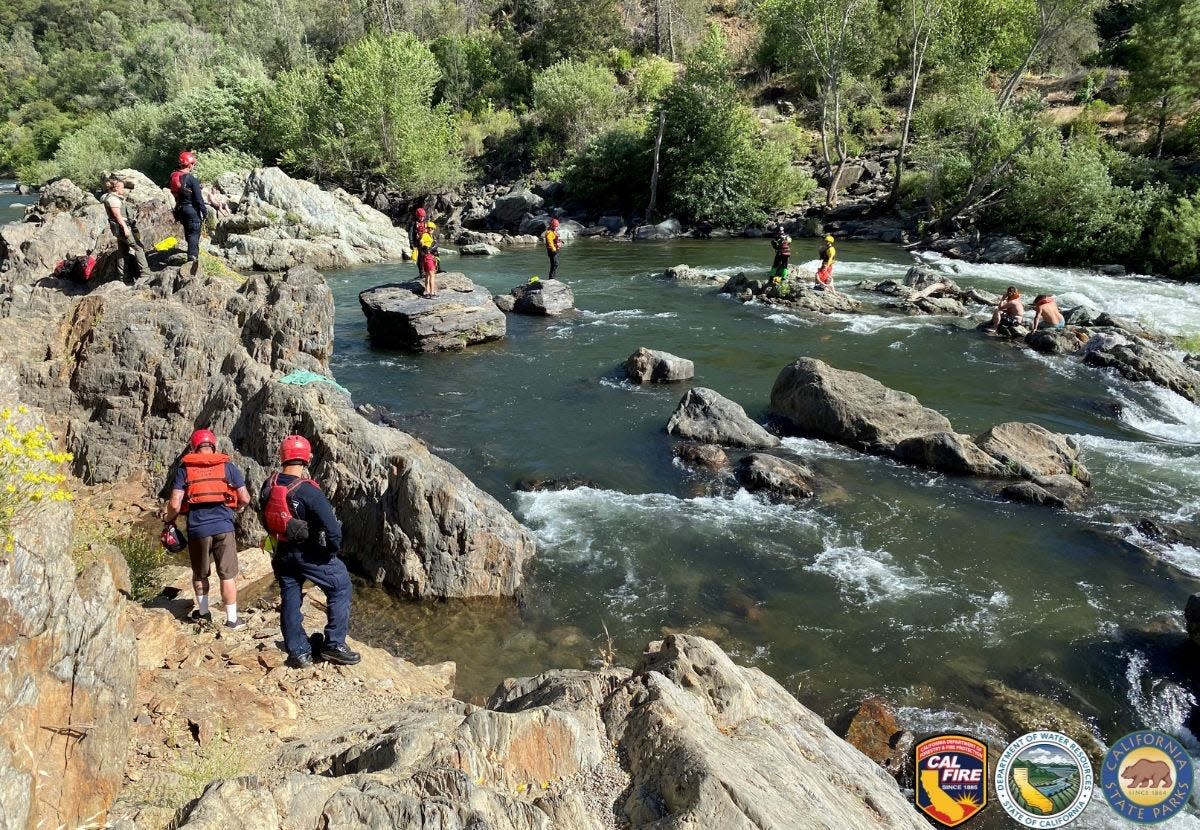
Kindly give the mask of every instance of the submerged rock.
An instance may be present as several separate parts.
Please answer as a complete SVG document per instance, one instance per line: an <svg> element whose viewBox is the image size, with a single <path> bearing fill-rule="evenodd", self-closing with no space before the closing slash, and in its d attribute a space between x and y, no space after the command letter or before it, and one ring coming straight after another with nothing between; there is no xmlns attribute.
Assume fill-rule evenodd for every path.
<svg viewBox="0 0 1200 830"><path fill-rule="evenodd" d="M863 701L850 723L845 740L898 780L904 780L911 767L911 758L914 735L900 726L892 706L881 697L870 697Z"/></svg>
<svg viewBox="0 0 1200 830"><path fill-rule="evenodd" d="M702 284L724 284L728 278L718 273L705 272L684 264L668 267L663 274L663 278L679 282Z"/></svg>
<svg viewBox="0 0 1200 830"><path fill-rule="evenodd" d="M459 253L464 256L494 256L501 253L500 249L492 245L484 242L461 245Z"/></svg>
<svg viewBox="0 0 1200 830"><path fill-rule="evenodd" d="M674 457L687 466L715 472L728 468L730 463L728 456L722 448L711 444L704 444L689 442L674 445L672 452Z"/></svg>
<svg viewBox="0 0 1200 830"><path fill-rule="evenodd" d="M641 347L624 362L624 368L630 380L638 383L659 382L672 382L690 379L695 376L693 361L665 352Z"/></svg>
<svg viewBox="0 0 1200 830"><path fill-rule="evenodd" d="M765 493L771 500L782 502L806 499L814 496L813 472L801 464L762 453L753 453L741 459L735 473L738 483L749 492Z"/></svg>
<svg viewBox="0 0 1200 830"><path fill-rule="evenodd" d="M419 281L378 286L362 292L359 297L372 341L380 345L426 352L460 350L470 345L501 339L506 333L506 317L497 307L486 288L476 285L461 273L444 273L437 276L438 296L429 299L422 297L423 287Z"/></svg>
<svg viewBox="0 0 1200 830"><path fill-rule="evenodd" d="M987 702L986 706L1015 737L1033 731L1047 730L1060 732L1078 743L1085 751L1098 769L1104 760L1105 749L1099 740L1095 729L1084 717L1058 701L1039 695L1016 690L999 681L988 681L981 687Z"/></svg>
<svg viewBox="0 0 1200 830"><path fill-rule="evenodd" d="M275 756L272 775L225 780L208 788L180 825L191 830L236 826L254 830L287 826L298 830L361 827L365 816L385 816L388 826L424 826L425 816L436 814L442 827L488 827L497 830L607 830L617 823L635 830L667 827L732 828L801 826L815 830L868 827L874 830L924 830L927 825L890 778L760 670L736 666L712 641L674 634L650 646L635 670L547 672L539 677L505 681L484 709L443 699L419 700L377 715L361 726L293 744Z"/></svg>
<svg viewBox="0 0 1200 830"><path fill-rule="evenodd" d="M668 433L702 442L755 449L777 447L780 440L750 418L742 407L711 389L697 387L687 391L667 424Z"/></svg>

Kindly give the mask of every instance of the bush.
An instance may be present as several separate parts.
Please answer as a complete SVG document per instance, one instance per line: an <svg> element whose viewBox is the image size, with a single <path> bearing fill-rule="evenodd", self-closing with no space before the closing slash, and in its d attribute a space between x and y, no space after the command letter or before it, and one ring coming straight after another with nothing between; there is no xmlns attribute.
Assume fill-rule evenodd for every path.
<svg viewBox="0 0 1200 830"><path fill-rule="evenodd" d="M465 158L476 159L482 157L496 142L519 130L519 121L510 109L495 110L487 109L474 116L469 112L462 112L458 119L458 128Z"/></svg>
<svg viewBox="0 0 1200 830"><path fill-rule="evenodd" d="M650 105L656 103L661 99L674 81L677 73L677 66L664 57L652 55L638 60L632 71L633 78L632 91L634 98L639 105Z"/></svg>
<svg viewBox="0 0 1200 830"><path fill-rule="evenodd" d="M252 135L232 90L209 86L185 91L162 108L159 132L155 142L155 151L173 162L179 151L187 149L197 151L219 148L243 150L251 145Z"/></svg>
<svg viewBox="0 0 1200 830"><path fill-rule="evenodd" d="M562 139L572 148L579 148L618 118L625 103L625 95L612 72L602 66L565 59L544 70L535 77L533 87L534 106L540 120L547 132Z"/></svg>
<svg viewBox="0 0 1200 830"><path fill-rule="evenodd" d="M131 166L142 146L117 127L110 116L103 116L65 137L51 160L47 162L24 166L17 171L22 182L43 182L56 177L66 177L85 189L98 189L104 175L114 170Z"/></svg>
<svg viewBox="0 0 1200 830"><path fill-rule="evenodd" d="M643 210L648 202L654 136L641 121L627 119L593 139L585 148L573 157L565 167L563 181L572 197L586 203L591 211L612 210L625 214Z"/></svg>
<svg viewBox="0 0 1200 830"><path fill-rule="evenodd" d="M1173 203L1161 205L1155 212L1152 221L1148 249L1156 269L1176 278L1200 278L1200 194L1190 199L1179 197Z"/></svg>
<svg viewBox="0 0 1200 830"><path fill-rule="evenodd" d="M166 552L159 541L143 534L119 537L113 540L127 563L130 572L131 592L133 599L143 602L159 593L158 574L167 561Z"/></svg>
<svg viewBox="0 0 1200 830"><path fill-rule="evenodd" d="M263 166L261 159L240 150L225 149L203 150L197 154L197 161L194 173L201 182L213 182L220 176L226 173L257 168Z"/></svg>

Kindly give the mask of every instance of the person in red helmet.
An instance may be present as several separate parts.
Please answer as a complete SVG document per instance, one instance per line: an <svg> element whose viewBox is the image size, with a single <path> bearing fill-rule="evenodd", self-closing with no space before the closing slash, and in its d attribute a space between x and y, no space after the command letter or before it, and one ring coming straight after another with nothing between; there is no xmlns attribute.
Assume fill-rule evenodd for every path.
<svg viewBox="0 0 1200 830"><path fill-rule="evenodd" d="M202 227L208 210L203 198L201 186L193 173L197 158L192 151L183 151L178 156L179 165L170 178L170 189L175 199L174 217L182 225L187 243L187 256L191 266L191 276L196 277L199 271L199 244Z"/></svg>
<svg viewBox="0 0 1200 830"><path fill-rule="evenodd" d="M552 218L544 235L545 244L550 266L548 274L548 279L552 280L556 279L559 262L559 252L563 246L563 241L559 233L559 222L558 218Z"/></svg>
<svg viewBox="0 0 1200 830"><path fill-rule="evenodd" d="M174 474L171 495L162 518L165 525L172 525L180 512L187 515L187 535L196 606L192 613L192 619L211 619L209 604L209 578L212 562L216 564L228 628L237 629L246 625L238 616L236 579L239 569L235 531L235 511L239 512L251 502L243 472L225 454L217 452L217 438L211 430L201 428L192 433L188 448Z"/></svg>
<svg viewBox="0 0 1200 830"><path fill-rule="evenodd" d="M422 207L417 207L414 212L414 218L409 226L408 233L410 242L411 258L416 264L420 276L424 277L420 239L427 231L427 211Z"/></svg>
<svg viewBox="0 0 1200 830"><path fill-rule="evenodd" d="M281 625L290 665L296 669L312 666L314 656L340 665L352 665L360 662L360 655L346 646L352 590L347 568L338 555L342 542L342 530L331 505L317 484L305 473L313 454L310 442L301 435L289 435L280 445L281 470L268 478L259 492L264 524L275 543L272 565L281 595ZM327 623L322 635L306 636L301 609L305 581L314 583L326 595Z"/></svg>

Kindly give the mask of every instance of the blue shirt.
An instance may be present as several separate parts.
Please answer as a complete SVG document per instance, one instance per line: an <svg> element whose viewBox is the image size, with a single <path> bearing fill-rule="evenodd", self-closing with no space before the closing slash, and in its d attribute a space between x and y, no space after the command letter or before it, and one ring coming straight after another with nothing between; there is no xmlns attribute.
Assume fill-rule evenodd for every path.
<svg viewBox="0 0 1200 830"><path fill-rule="evenodd" d="M218 534L234 532L234 511L223 504L193 506L188 509L186 531L189 538L204 538L214 536ZM236 490L246 486L244 475L233 462L226 462L225 467L226 480L231 487ZM186 504L186 472L182 463L176 470L173 489L184 491Z"/></svg>

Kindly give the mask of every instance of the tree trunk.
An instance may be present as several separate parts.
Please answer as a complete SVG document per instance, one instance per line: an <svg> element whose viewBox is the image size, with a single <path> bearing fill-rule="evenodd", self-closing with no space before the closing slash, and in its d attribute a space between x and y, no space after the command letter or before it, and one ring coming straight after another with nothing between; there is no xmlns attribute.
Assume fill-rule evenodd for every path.
<svg viewBox="0 0 1200 830"><path fill-rule="evenodd" d="M654 148L652 174L649 203L647 207L646 216L647 222L652 222L656 204L657 190L660 162L660 152L665 126L665 111L660 109L658 129Z"/></svg>
<svg viewBox="0 0 1200 830"><path fill-rule="evenodd" d="M834 122L834 130L835 148L838 155L838 166L831 177L827 195L826 204L827 210L836 207L838 203L840 180L846 164L846 147L841 123L840 104L841 95L840 78L835 78L833 82Z"/></svg>
<svg viewBox="0 0 1200 830"><path fill-rule="evenodd" d="M895 164L895 174L892 188L887 204L889 208L894 208L899 198L907 149L909 145L912 119L919 81L923 66L923 59L929 43L929 34L928 29L923 40L914 37L911 56L910 92L903 120L902 138Z"/></svg>
<svg viewBox="0 0 1200 830"><path fill-rule="evenodd" d="M828 138L828 98L827 89L818 89L821 102L821 111L819 125L819 135L821 143L822 157L825 167L825 172L826 176L832 176L832 163Z"/></svg>
<svg viewBox="0 0 1200 830"><path fill-rule="evenodd" d="M1161 159L1162 157L1169 105L1169 95L1164 95L1160 100L1160 108L1156 132L1156 142L1155 159Z"/></svg>
<svg viewBox="0 0 1200 830"><path fill-rule="evenodd" d="M940 230L948 228L953 220L974 208L980 202L983 195L988 189L993 181L1010 167L1021 151L1032 145L1037 136L1037 131L1031 131L1018 146L1013 149L1006 157L993 165L986 174L972 184L967 193L962 200L938 220L935 227Z"/></svg>
<svg viewBox="0 0 1200 830"><path fill-rule="evenodd" d="M1028 68L1033 58L1043 43L1047 31L1043 25L1021 64L1010 77L1002 89L997 101L997 108L1002 111L1006 108L1017 88L1023 75Z"/></svg>

